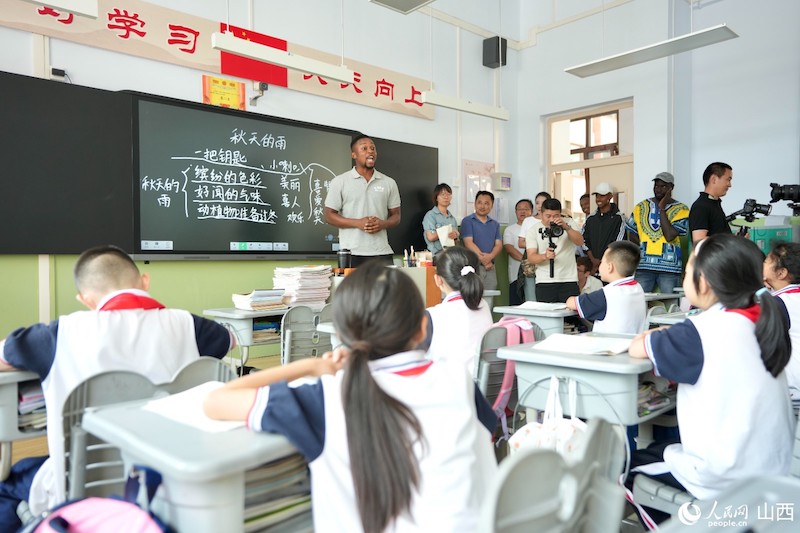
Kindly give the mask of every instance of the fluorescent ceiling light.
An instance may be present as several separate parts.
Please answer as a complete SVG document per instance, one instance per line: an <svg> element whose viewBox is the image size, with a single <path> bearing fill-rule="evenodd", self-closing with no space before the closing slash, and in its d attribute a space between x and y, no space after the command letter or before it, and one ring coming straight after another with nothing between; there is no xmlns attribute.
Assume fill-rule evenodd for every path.
<svg viewBox="0 0 800 533"><path fill-rule="evenodd" d="M243 39L235 37L230 33L213 33L211 37L212 48L223 51L280 66L347 83L353 83L355 72L342 65L341 66L298 55Z"/></svg>
<svg viewBox="0 0 800 533"><path fill-rule="evenodd" d="M89 17L97 19L98 15L98 0L27 0L30 2L44 6L55 8L75 14Z"/></svg>
<svg viewBox="0 0 800 533"><path fill-rule="evenodd" d="M506 121L510 118L509 111L503 108L485 105L476 103L455 97L443 95L432 91L422 91L421 96L422 102L436 106L443 107L456 110Z"/></svg>
<svg viewBox="0 0 800 533"><path fill-rule="evenodd" d="M370 2L383 6L403 14L408 14L432 2L434 0L370 0Z"/></svg>
<svg viewBox="0 0 800 533"><path fill-rule="evenodd" d="M739 36L724 23L716 26L677 37L651 45L583 64L568 68L564 71L582 78L630 66L684 52L737 37Z"/></svg>

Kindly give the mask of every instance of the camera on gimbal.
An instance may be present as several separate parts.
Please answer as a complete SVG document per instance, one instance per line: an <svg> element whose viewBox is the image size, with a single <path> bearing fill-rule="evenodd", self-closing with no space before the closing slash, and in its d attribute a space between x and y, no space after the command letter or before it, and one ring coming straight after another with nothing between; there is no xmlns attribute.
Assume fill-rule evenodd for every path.
<svg viewBox="0 0 800 533"><path fill-rule="evenodd" d="M541 229L541 233L542 237L550 239L557 238L561 237L564 233L564 228L555 223L551 222L549 226Z"/></svg>
<svg viewBox="0 0 800 533"><path fill-rule="evenodd" d="M744 217L746 221L751 222L755 221L755 215L759 214L768 215L771 213L772 206L768 204L759 204L754 198L745 200L743 208L727 216L725 221L729 222L733 220L738 216Z"/></svg>

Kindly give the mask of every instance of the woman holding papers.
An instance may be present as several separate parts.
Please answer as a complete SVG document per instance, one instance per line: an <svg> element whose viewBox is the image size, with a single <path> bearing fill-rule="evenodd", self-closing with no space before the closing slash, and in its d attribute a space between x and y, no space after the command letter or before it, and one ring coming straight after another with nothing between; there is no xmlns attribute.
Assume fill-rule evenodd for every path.
<svg viewBox="0 0 800 533"><path fill-rule="evenodd" d="M629 349L630 356L651 359L658 374L679 383L677 395L677 413L681 443L661 443L633 454L631 467L647 464L646 474L689 492L700 500L709 500L737 481L754 476L789 474L793 445L794 421L784 370L791 353L787 322L776 300L763 285L762 254L753 242L727 234L718 234L707 238L697 245L687 265L683 286L690 303L705 311L667 329L652 330L635 337Z"/></svg>
<svg viewBox="0 0 800 533"><path fill-rule="evenodd" d="M483 282L477 272L479 263L478 256L473 252L461 246L447 249L437 256L434 280L445 297L442 303L428 309L433 331L428 356L432 360L449 359L460 362L471 376L474 370L476 355L484 334L493 326L491 311L483 298Z"/></svg>
<svg viewBox="0 0 800 533"><path fill-rule="evenodd" d="M423 351L413 349L426 335L427 324L422 299L411 278L399 271L369 261L344 279L333 302L335 327L347 350L255 373L233 381L210 393L205 402L206 413L213 418L247 421L250 429L283 433L307 458L311 473L314 531L474 531L477 527L477 515L496 467L490 433L497 419L471 379L456 362L427 360ZM320 376L316 383L290 387L287 382L305 376Z"/></svg>
<svg viewBox="0 0 800 533"><path fill-rule="evenodd" d="M459 236L457 219L448 211L452 198L452 188L445 183L440 183L434 188L433 195L434 207L425 214L422 222L424 238L427 245L427 249L435 256L441 252L444 247L454 246L456 240Z"/></svg>

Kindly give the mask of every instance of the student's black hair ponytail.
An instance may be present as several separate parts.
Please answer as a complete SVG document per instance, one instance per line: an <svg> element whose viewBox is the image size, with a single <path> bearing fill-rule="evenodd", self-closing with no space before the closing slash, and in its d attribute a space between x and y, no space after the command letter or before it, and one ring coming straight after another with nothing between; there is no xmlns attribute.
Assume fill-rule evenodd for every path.
<svg viewBox="0 0 800 533"><path fill-rule="evenodd" d="M469 309L477 310L481 304L484 288L483 281L478 274L479 268L479 260L477 254L465 247L448 247L436 256L436 272L452 289L460 291L462 299Z"/></svg>
<svg viewBox="0 0 800 533"><path fill-rule="evenodd" d="M357 506L364 531L370 533L384 531L396 517L410 510L413 493L420 483L420 473L413 447L418 442L424 442L420 423L408 406L387 394L373 378L368 362L411 349L416 335L420 332L425 310L421 296L410 277L395 269L388 268L374 260L363 264L345 279L337 290L334 306L334 321L337 334L351 352L343 371L342 396L351 469Z"/></svg>
<svg viewBox="0 0 800 533"><path fill-rule="evenodd" d="M705 278L720 303L728 309L744 309L758 303L761 308L755 331L761 351L761 357L765 367L773 376L779 375L788 362L791 355L791 343L788 332L789 325L784 314L772 295L763 286L763 265L764 255L752 241L729 234L717 234L701 241L695 251L693 283L697 291L701 275Z"/></svg>

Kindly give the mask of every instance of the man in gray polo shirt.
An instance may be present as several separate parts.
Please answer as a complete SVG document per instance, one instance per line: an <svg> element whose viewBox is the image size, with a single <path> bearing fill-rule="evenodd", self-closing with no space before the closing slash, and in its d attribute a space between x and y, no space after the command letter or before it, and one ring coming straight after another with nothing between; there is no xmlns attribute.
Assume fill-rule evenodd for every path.
<svg viewBox="0 0 800 533"><path fill-rule="evenodd" d="M336 177L331 181L325 201L324 215L327 222L340 229L339 238L341 248L351 250L351 266L356 267L368 260L377 258L388 264L393 264L393 252L388 242L387 229L397 226L401 220L400 197L396 181L376 170L377 151L373 140L365 135L358 135L351 143L351 156L354 162L353 169Z"/></svg>

